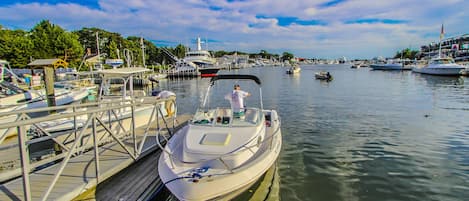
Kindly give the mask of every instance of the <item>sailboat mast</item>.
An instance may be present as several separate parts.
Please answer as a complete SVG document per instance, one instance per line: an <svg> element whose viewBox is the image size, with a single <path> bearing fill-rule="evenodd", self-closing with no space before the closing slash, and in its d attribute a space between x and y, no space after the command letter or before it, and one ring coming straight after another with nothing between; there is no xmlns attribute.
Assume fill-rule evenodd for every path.
<svg viewBox="0 0 469 201"><path fill-rule="evenodd" d="M97 53L99 66L101 67L101 59L100 55L99 40L99 32L96 32L96 39Z"/></svg>
<svg viewBox="0 0 469 201"><path fill-rule="evenodd" d="M439 54L438 52L439 58L441 58L441 52L442 40L444 37L444 28L443 23L442 23L440 35L439 46Z"/></svg>
<svg viewBox="0 0 469 201"><path fill-rule="evenodd" d="M144 44L143 37L141 37L141 42L140 40L141 44L142 54L143 67L146 67L145 62L145 48Z"/></svg>

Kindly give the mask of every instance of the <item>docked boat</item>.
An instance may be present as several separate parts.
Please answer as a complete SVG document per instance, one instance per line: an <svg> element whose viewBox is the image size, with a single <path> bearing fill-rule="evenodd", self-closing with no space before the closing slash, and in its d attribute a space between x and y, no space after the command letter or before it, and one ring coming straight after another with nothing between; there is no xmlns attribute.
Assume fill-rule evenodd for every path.
<svg viewBox="0 0 469 201"><path fill-rule="evenodd" d="M449 57L437 57L439 58L434 58L429 61L428 64L422 67L415 67L411 70L414 72L425 74L438 75L455 76L462 75L467 69L466 67L455 63L453 59Z"/></svg>
<svg viewBox="0 0 469 201"><path fill-rule="evenodd" d="M206 50L202 50L201 45L201 40L199 36L197 39L197 49L194 51L188 51L185 55L184 59L183 60L187 63L191 63L196 65L201 76L203 77L207 77L216 76L216 75L220 69L220 68L215 66L216 62L216 59L211 56L210 52Z"/></svg>
<svg viewBox="0 0 469 201"><path fill-rule="evenodd" d="M262 99L261 80L255 76L249 75L219 75L212 78L202 106L195 114L193 118L189 123L172 135L164 148L158 140L163 151L159 159L158 166L159 176L167 188L180 200L211 200L230 199L243 192L258 180L269 168L275 164L281 150L282 143L280 125L280 119L276 111L263 108ZM210 90L218 80L251 80L259 84L260 102L259 107L245 108L244 114L233 113L233 107L215 107L220 104L207 105Z"/></svg>
<svg viewBox="0 0 469 201"><path fill-rule="evenodd" d="M140 94L135 90L133 88L133 79L138 75L148 71L146 68L141 68L136 67L132 68L125 68L107 69L96 72L101 76L102 80L98 97L99 107L111 107L117 100L121 99L122 101L117 104L134 101L143 103L146 98L153 98L146 95L142 90ZM153 111L152 110L154 106L150 105L145 105L134 108L134 111L129 107L114 111L114 115L105 115L100 119L106 123L121 121L119 123L125 127L131 124L131 116L135 115L135 127L137 128L147 124ZM79 116L74 119L61 119L57 121L50 122L42 122L38 124L44 130L50 133L57 132L64 132L83 127L88 118L85 114L84 116ZM111 90L111 81L117 79L124 80L120 91L116 92ZM160 116L166 116L175 110L175 106L174 104L168 109L173 111L168 111L165 107L165 103L161 103L161 111ZM62 113L72 112L74 111L66 111Z"/></svg>
<svg viewBox="0 0 469 201"><path fill-rule="evenodd" d="M374 70L411 70L412 68L413 67L409 65L405 65L405 61L403 60L389 60L385 63L379 63L371 64L370 67Z"/></svg>
<svg viewBox="0 0 469 201"><path fill-rule="evenodd" d="M0 104L0 123L5 123L17 121L19 117L18 115L14 114L3 115L3 113L22 110L39 108L48 106L46 95L44 90L31 90L23 93L17 94L3 98L1 98L0 102L3 104ZM90 92L87 88L77 89L67 89L57 88L55 94L55 100L57 106L71 104L75 102L79 102L88 96ZM16 136L17 132L15 129L0 129L0 144L7 138L11 137Z"/></svg>
<svg viewBox="0 0 469 201"><path fill-rule="evenodd" d="M293 65L293 66L289 68L286 72L288 74L295 74L300 73L301 69L299 66L300 65Z"/></svg>
<svg viewBox="0 0 469 201"><path fill-rule="evenodd" d="M315 73L315 78L320 80L324 80L331 81L333 79L332 75L328 72L324 71L320 71L320 72Z"/></svg>

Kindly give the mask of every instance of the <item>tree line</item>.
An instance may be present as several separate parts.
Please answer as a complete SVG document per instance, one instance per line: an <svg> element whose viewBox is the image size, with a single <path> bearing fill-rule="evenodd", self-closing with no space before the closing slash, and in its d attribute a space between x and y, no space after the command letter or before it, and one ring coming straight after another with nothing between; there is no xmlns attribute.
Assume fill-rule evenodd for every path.
<svg viewBox="0 0 469 201"><path fill-rule="evenodd" d="M42 20L29 31L21 30L13 30L7 29L0 25L0 58L9 61L12 68L25 68L33 59L42 59L59 58L69 62L70 66L75 67L79 66L87 52L97 53L96 34L99 36L99 46L100 54L107 58L123 58L123 50L125 49L131 52L133 64L143 64L142 58L141 43L143 42L145 49L145 65L152 65L167 64L172 62L170 57L163 52L162 48L165 48L179 58L183 58L188 48L181 44L174 47L163 47L159 48L152 42L136 36L129 36L125 38L121 34L107 31L99 28L85 28L75 31L67 31L57 25L53 24L48 20ZM284 60L289 60L294 57L293 54L286 52L281 56L269 53L262 49L259 53L254 53L215 51L210 52L216 57L220 57L227 54L249 55L250 58L274 58ZM87 69L86 67L81 69Z"/></svg>

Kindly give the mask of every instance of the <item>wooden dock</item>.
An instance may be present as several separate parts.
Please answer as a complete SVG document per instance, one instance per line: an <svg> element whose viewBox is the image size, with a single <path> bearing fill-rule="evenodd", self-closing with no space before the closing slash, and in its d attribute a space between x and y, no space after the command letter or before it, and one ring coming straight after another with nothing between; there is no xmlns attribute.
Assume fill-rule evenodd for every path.
<svg viewBox="0 0 469 201"><path fill-rule="evenodd" d="M70 159L46 200L137 200L151 184L146 183L155 181L153 177L157 177L157 157L159 154L159 148L156 143L155 132L145 140L143 148L144 152L135 161L118 142L114 142L103 145L99 148L99 177L100 181L97 180L95 165L95 158L94 151L89 151ZM59 169L61 162L30 174L29 178L32 200L41 200ZM23 189L23 180L21 177L14 180L4 183L0 185L0 200L25 200ZM179 127L189 119L191 115L178 115L175 127ZM143 138L142 134L143 130L136 129L137 141L140 142ZM123 142L128 147L133 146L133 139L128 139ZM121 175L117 180L113 179L107 181L105 180L119 174ZM122 175L129 175L129 177L122 177ZM156 131L154 125L151 129ZM126 170L130 166L134 167Z"/></svg>

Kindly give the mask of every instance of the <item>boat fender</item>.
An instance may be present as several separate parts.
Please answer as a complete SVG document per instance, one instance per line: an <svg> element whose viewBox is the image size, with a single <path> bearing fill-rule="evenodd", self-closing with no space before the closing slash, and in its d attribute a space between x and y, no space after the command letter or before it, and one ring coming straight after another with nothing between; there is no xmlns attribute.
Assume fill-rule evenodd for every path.
<svg viewBox="0 0 469 201"><path fill-rule="evenodd" d="M257 146L259 147L261 145L262 141L262 136L259 136L257 142Z"/></svg>

